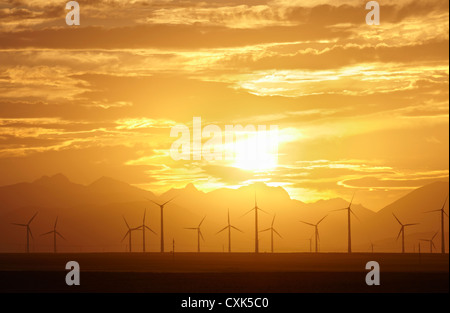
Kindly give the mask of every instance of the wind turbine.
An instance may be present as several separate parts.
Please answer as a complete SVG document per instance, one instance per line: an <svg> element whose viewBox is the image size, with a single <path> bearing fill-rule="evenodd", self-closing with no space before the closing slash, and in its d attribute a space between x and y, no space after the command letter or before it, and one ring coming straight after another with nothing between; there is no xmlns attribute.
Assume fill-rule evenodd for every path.
<svg viewBox="0 0 450 313"><path fill-rule="evenodd" d="M312 243L314 235L312 236L310 237L312 238L307 239L303 239L309 241L310 251L311 254L312 250Z"/></svg>
<svg viewBox="0 0 450 313"><path fill-rule="evenodd" d="M318 242L320 239L318 228L319 224L329 215L327 215L324 217L315 224L310 223L302 221L300 221L300 222L310 226L315 227L315 252L318 253Z"/></svg>
<svg viewBox="0 0 450 313"><path fill-rule="evenodd" d="M160 249L161 253L164 253L164 207L169 203L175 199L175 197L166 202L161 204L149 199L146 200L148 200L156 205L160 207L161 213L160 212L161 220L161 247Z"/></svg>
<svg viewBox="0 0 450 313"><path fill-rule="evenodd" d="M431 239L420 239L420 241L429 242L430 246L430 253L433 253L433 246L436 250L436 246L434 244L434 240L436 236L437 236L439 232L436 232Z"/></svg>
<svg viewBox="0 0 450 313"><path fill-rule="evenodd" d="M256 192L255 194L255 207L246 213L245 212L244 216L248 214L254 210L255 212L255 253L259 253L259 240L258 233L259 235L258 228L258 211L261 211L267 214L268 213L258 207L256 197Z"/></svg>
<svg viewBox="0 0 450 313"><path fill-rule="evenodd" d="M278 235L281 239L283 237L275 230L273 226L274 226L275 219L276 215L274 215L272 222L271 227L261 231L261 232L270 231L271 233L271 252L274 253L274 233Z"/></svg>
<svg viewBox="0 0 450 313"><path fill-rule="evenodd" d="M57 253L57 248L56 241L57 235L61 237L62 239L67 240L56 230L58 219L58 217L56 217L56 219L53 230L48 232L41 235L42 236L48 235L53 233L54 247L54 253Z"/></svg>
<svg viewBox="0 0 450 313"><path fill-rule="evenodd" d="M124 216L123 218L125 223L128 229L128 230L122 240L122 243L128 235L129 239L129 252L132 252L132 232L140 229L139 227L137 228L130 228L130 227L125 218Z"/></svg>
<svg viewBox="0 0 450 313"><path fill-rule="evenodd" d="M197 231L198 241L198 253L200 253L200 237L203 241L204 239L204 238L201 231L201 226L206 217L206 215L201 221L199 225L197 226L199 227L193 228L184 228L190 230L195 230Z"/></svg>
<svg viewBox="0 0 450 313"><path fill-rule="evenodd" d="M27 240L26 251L28 253L30 252L29 245L29 236L31 236L34 240L31 230L30 225L38 213L37 211L33 216L28 222L27 224L23 224L13 223L11 224L18 226L26 227L26 236Z"/></svg>
<svg viewBox="0 0 450 313"><path fill-rule="evenodd" d="M333 211L347 211L348 227L348 253L352 253L352 248L351 229L351 217L352 213L358 220L358 218L351 208L355 194L354 193L351 201L348 207L346 208L335 210Z"/></svg>
<svg viewBox="0 0 450 313"><path fill-rule="evenodd" d="M401 234L402 236L402 253L405 253L405 227L413 226L418 225L418 223L412 224L402 224L401 222L393 212L393 215L397 221L401 226L401 228L397 238L397 241L399 238Z"/></svg>
<svg viewBox="0 0 450 313"><path fill-rule="evenodd" d="M374 249L375 245L372 241L371 244L371 253L373 254L374 253Z"/></svg>
<svg viewBox="0 0 450 313"><path fill-rule="evenodd" d="M216 233L218 234L228 229L228 252L231 253L231 230L232 228L242 233L243 233L242 231L234 226L231 225L230 221L230 217L229 208L228 211L228 225L222 229L218 232Z"/></svg>
<svg viewBox="0 0 450 313"><path fill-rule="evenodd" d="M146 252L146 248L145 233L146 229L150 231L154 234L156 235L156 234L152 229L145 225L146 213L146 208L144 211L143 222L144 223L140 226L136 228L138 229L142 229L143 233L143 250L144 254Z"/></svg>
<svg viewBox="0 0 450 313"><path fill-rule="evenodd" d="M445 254L445 240L444 223L444 216L445 214L448 218L448 214L445 211L445 207L446 203L448 200L448 194L441 209L426 212L424 213L439 212L441 213L441 253L444 254Z"/></svg>

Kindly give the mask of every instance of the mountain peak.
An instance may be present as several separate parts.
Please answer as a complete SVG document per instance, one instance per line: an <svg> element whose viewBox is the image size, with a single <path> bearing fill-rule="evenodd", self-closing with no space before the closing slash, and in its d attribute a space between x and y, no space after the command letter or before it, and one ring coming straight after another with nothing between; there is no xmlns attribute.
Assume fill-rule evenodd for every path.
<svg viewBox="0 0 450 313"><path fill-rule="evenodd" d="M49 177L45 175L38 179L34 181L35 184L42 185L62 185L71 183L69 179L67 177L60 173L59 173Z"/></svg>
<svg viewBox="0 0 450 313"><path fill-rule="evenodd" d="M129 184L117 180L109 177L104 176L91 183L88 187L97 189L117 187L129 187Z"/></svg>
<svg viewBox="0 0 450 313"><path fill-rule="evenodd" d="M186 185L184 189L188 191L198 191L198 190L193 183L190 183Z"/></svg>

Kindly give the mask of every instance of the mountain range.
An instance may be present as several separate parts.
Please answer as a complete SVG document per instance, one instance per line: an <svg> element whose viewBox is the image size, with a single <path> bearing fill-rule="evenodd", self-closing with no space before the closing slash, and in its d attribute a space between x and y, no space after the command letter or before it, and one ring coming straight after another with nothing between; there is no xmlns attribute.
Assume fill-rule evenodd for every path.
<svg viewBox="0 0 450 313"><path fill-rule="evenodd" d="M159 207L149 201L163 202L175 198L165 209L165 225L166 251L170 251L174 239L177 251L196 251L196 233L185 228L196 227L206 215L202 228L205 240L202 244L202 251L221 252L227 248L227 233L215 234L226 225L228 208L230 212L231 223L244 232L233 232L233 250L237 252L254 251L254 213L245 214L255 206L255 196L259 207L267 213L260 212L259 229L269 228L273 218L276 215L274 226L283 238L275 237L275 251L280 252L308 252L314 228L299 222L317 223L322 217L327 216L320 226L320 248L322 252L336 252L347 251L347 216L345 211L334 211L348 206L348 202L339 198L306 203L290 198L288 192L281 187L270 187L262 183L242 187L238 189L218 189L207 193L199 191L192 183L181 189L172 189L159 196L115 179L103 177L89 185L76 184L60 173L50 177L45 176L31 183L22 183L0 187L0 252L20 252L25 250L25 229L10 223L26 223L34 213L39 212L31 227L33 232L32 251L41 252L52 250L52 237L39 235L51 230L58 215L58 229L67 240L58 240L59 251L87 252L92 251L126 251L128 240L121 242L127 230L123 216L132 227L142 224L144 209L147 213L146 223L158 235L147 233L147 251L159 251L160 215ZM372 243L377 251L384 252L400 251L401 243L395 239L401 227L394 218L393 213L404 223L421 223L406 230L407 252L416 249L420 239L428 239L440 230L440 216L437 212L427 214L423 212L442 208L449 189L448 180L424 186L413 191L377 212L373 211L355 203L352 208L357 218L352 218L353 247L355 251L369 251ZM270 251L270 233L259 233L261 252ZM133 234L133 251L142 251L142 233ZM440 231L434 242L439 247ZM445 226L448 238L448 221Z"/></svg>

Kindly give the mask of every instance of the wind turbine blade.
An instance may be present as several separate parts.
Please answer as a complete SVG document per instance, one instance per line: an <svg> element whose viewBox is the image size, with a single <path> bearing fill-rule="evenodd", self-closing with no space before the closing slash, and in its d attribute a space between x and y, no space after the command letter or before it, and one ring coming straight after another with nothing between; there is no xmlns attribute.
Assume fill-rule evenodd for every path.
<svg viewBox="0 0 450 313"><path fill-rule="evenodd" d="M143 225L145 225L146 213L146 209L144 209L143 221Z"/></svg>
<svg viewBox="0 0 450 313"><path fill-rule="evenodd" d="M55 233L62 238L64 240L66 240L66 238L65 238L58 232Z"/></svg>
<svg viewBox="0 0 450 313"><path fill-rule="evenodd" d="M190 230L198 230L198 228L185 228L183 229Z"/></svg>
<svg viewBox="0 0 450 313"><path fill-rule="evenodd" d="M311 226L315 227L316 225L306 222L302 221L300 221L300 222L305 224Z"/></svg>
<svg viewBox="0 0 450 313"><path fill-rule="evenodd" d="M443 210L441 209L437 209L439 210L436 210L426 211L422 213L427 213L440 212Z"/></svg>
<svg viewBox="0 0 450 313"><path fill-rule="evenodd" d="M171 202L176 198L178 198L176 196L174 197L168 201L162 204L162 206L166 206L165 205Z"/></svg>
<svg viewBox="0 0 450 313"><path fill-rule="evenodd" d="M279 237L283 239L283 238L274 228L273 230Z"/></svg>
<svg viewBox="0 0 450 313"><path fill-rule="evenodd" d="M130 231L131 230L128 230L122 240L122 243L128 235L129 235Z"/></svg>
<svg viewBox="0 0 450 313"><path fill-rule="evenodd" d="M228 225L230 225L230 213L228 208Z"/></svg>
<svg viewBox="0 0 450 313"><path fill-rule="evenodd" d="M256 208L266 214L270 214L269 213L262 209L258 207L256 207Z"/></svg>
<svg viewBox="0 0 450 313"><path fill-rule="evenodd" d="M31 228L28 227L28 230L30 234L32 239L34 239L31 229Z"/></svg>
<svg viewBox="0 0 450 313"><path fill-rule="evenodd" d="M316 225L313 226L316 226L317 224L317 226L329 215L324 216Z"/></svg>
<svg viewBox="0 0 450 313"><path fill-rule="evenodd" d="M247 215L253 211L254 210L256 209L254 208L252 208L252 209L241 216L242 217L246 216Z"/></svg>
<svg viewBox="0 0 450 313"><path fill-rule="evenodd" d="M355 196L356 190L353 194L351 201L348 208L350 209L352 205L352 204Z"/></svg>
<svg viewBox="0 0 450 313"><path fill-rule="evenodd" d="M437 236L439 232L436 232L433 236L431 240L433 241L436 236Z"/></svg>
<svg viewBox="0 0 450 313"><path fill-rule="evenodd" d="M144 197L145 199L153 203L158 206L160 206L162 205L148 198Z"/></svg>
<svg viewBox="0 0 450 313"><path fill-rule="evenodd" d="M150 228L147 226L145 226L146 229L150 231L154 234L157 235L155 231L154 231Z"/></svg>
<svg viewBox="0 0 450 313"><path fill-rule="evenodd" d="M402 227L403 225L394 213L392 213L395 218Z"/></svg>
<svg viewBox="0 0 450 313"><path fill-rule="evenodd" d="M411 224L405 224L404 226L406 227L411 226L415 226L420 224L418 223L415 223Z"/></svg>
<svg viewBox="0 0 450 313"><path fill-rule="evenodd" d="M445 214L448 218L450 216L444 211L443 210L444 216Z"/></svg>
<svg viewBox="0 0 450 313"><path fill-rule="evenodd" d="M361 221L357 215L353 212L354 211L350 209L351 214L360 222L361 222Z"/></svg>
<svg viewBox="0 0 450 313"><path fill-rule="evenodd" d="M398 235L396 240L398 241L399 238L403 230L403 225Z"/></svg>
<svg viewBox="0 0 450 313"><path fill-rule="evenodd" d="M444 211L446 203L447 203L449 196L448 194L445 200L441 210Z"/></svg>
<svg viewBox="0 0 450 313"><path fill-rule="evenodd" d="M49 232L41 234L40 236L44 236L52 233L55 231L49 231Z"/></svg>
<svg viewBox="0 0 450 313"><path fill-rule="evenodd" d="M22 224L14 223L10 223L13 225L25 227L28 225L26 224Z"/></svg>
<svg viewBox="0 0 450 313"><path fill-rule="evenodd" d="M31 223L34 219L38 213L37 211L30 220L29 219L28 225L31 224Z"/></svg>
<svg viewBox="0 0 450 313"><path fill-rule="evenodd" d="M216 235L224 231L230 227L228 226L225 227L216 233Z"/></svg>
<svg viewBox="0 0 450 313"><path fill-rule="evenodd" d="M203 236L201 230L199 230L199 234L202 240L205 241Z"/></svg>
<svg viewBox="0 0 450 313"><path fill-rule="evenodd" d="M230 225L230 227L242 233L244 233L244 232L236 227Z"/></svg>
<svg viewBox="0 0 450 313"><path fill-rule="evenodd" d="M128 229L130 230L130 228L124 216L123 215L123 219Z"/></svg>
<svg viewBox="0 0 450 313"><path fill-rule="evenodd" d="M201 221L199 225L197 226L200 228L202 224L206 217L206 215Z"/></svg>
<svg viewBox="0 0 450 313"><path fill-rule="evenodd" d="M273 227L271 228L273 228L276 216L277 215L274 215L271 226Z"/></svg>
<svg viewBox="0 0 450 313"><path fill-rule="evenodd" d="M56 229L58 221L58 217L56 217L55 224L54 225L54 229Z"/></svg>
<svg viewBox="0 0 450 313"><path fill-rule="evenodd" d="M260 230L259 232L265 232L271 230L271 228L267 228L269 229Z"/></svg>
<svg viewBox="0 0 450 313"><path fill-rule="evenodd" d="M341 209L336 209L329 212L335 212L348 210L348 208L343 208Z"/></svg>

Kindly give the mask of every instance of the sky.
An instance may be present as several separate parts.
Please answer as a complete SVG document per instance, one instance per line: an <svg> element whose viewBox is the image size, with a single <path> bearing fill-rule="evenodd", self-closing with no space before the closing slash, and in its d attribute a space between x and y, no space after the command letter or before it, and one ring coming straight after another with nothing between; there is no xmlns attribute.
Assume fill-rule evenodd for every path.
<svg viewBox="0 0 450 313"><path fill-rule="evenodd" d="M355 201L373 210L378 210L414 189L436 181L448 181L449 169L449 2L434 0L408 1L380 1L381 25L366 25L366 1L349 0L195 1L155 1L121 0L80 1L81 26L68 26L65 22L65 2L57 0L0 0L0 173L0 186L34 180L44 175L63 173L74 182L88 184L103 176L108 176L157 193L194 183L199 190L208 191L225 187L234 188L258 182L285 188L293 198L306 202L339 197L349 200L356 190ZM266 162L214 160L174 160L169 152L176 138L169 136L173 127L184 124L192 129L194 117L201 117L203 126L214 125L224 130L226 125L277 125L278 155ZM242 140L240 144L247 147L248 141Z"/></svg>

